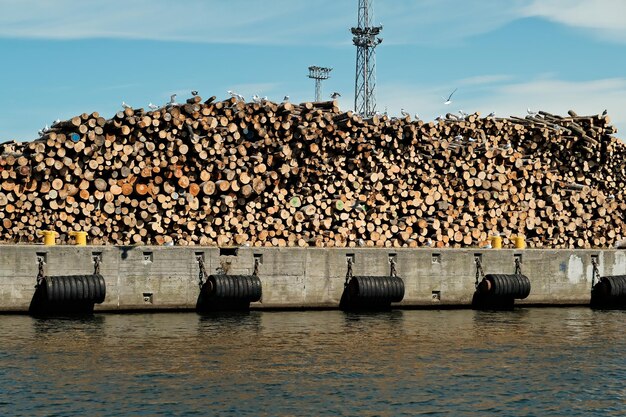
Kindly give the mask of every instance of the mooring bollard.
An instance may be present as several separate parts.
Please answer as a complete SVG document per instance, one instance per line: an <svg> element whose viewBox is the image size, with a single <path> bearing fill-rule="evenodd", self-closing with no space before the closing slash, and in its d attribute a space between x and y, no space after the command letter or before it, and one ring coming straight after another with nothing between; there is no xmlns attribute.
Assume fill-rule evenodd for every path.
<svg viewBox="0 0 626 417"><path fill-rule="evenodd" d="M81 231L71 231L69 234L75 238L75 245L84 246L86 245L87 241L87 232Z"/></svg>
<svg viewBox="0 0 626 417"><path fill-rule="evenodd" d="M41 236L43 236L44 240L44 242L43 242L45 246L51 246L56 244L55 240L58 235L58 233L54 231L50 230L46 230L48 231L38 231L37 234Z"/></svg>

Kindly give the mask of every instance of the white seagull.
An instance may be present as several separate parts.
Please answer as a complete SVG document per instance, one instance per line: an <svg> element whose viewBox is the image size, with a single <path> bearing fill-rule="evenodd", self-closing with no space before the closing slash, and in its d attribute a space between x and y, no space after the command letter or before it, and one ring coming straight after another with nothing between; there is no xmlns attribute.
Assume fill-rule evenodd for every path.
<svg viewBox="0 0 626 417"><path fill-rule="evenodd" d="M194 97L198 95L198 91L194 90L192 91L191 92L192 96L194 96Z"/></svg>
<svg viewBox="0 0 626 417"><path fill-rule="evenodd" d="M444 120L444 119L442 115L440 115L435 118L436 121L440 121Z"/></svg>
<svg viewBox="0 0 626 417"><path fill-rule="evenodd" d="M227 91L227 92L230 96L235 98L240 101L245 101L245 98L241 95L230 90Z"/></svg>
<svg viewBox="0 0 626 417"><path fill-rule="evenodd" d="M158 109L158 106L150 102L148 105L148 106L151 110L155 110Z"/></svg>
<svg viewBox="0 0 626 417"><path fill-rule="evenodd" d="M176 98L177 94L173 94L170 96L170 100L168 104L172 106L177 105Z"/></svg>
<svg viewBox="0 0 626 417"><path fill-rule="evenodd" d="M459 134L453 138L457 141L459 141L463 140L463 136Z"/></svg>
<svg viewBox="0 0 626 417"><path fill-rule="evenodd" d="M288 102L290 98L288 95L285 95L283 99L283 102Z"/></svg>
<svg viewBox="0 0 626 417"><path fill-rule="evenodd" d="M415 119L418 120L420 119L419 115L417 112L415 115Z"/></svg>
<svg viewBox="0 0 626 417"><path fill-rule="evenodd" d="M455 88L453 92L447 97L449 98L442 97L444 100L444 104L447 105L448 105L452 103L452 98L453 94L457 91L457 88Z"/></svg>
<svg viewBox="0 0 626 417"><path fill-rule="evenodd" d="M61 121L60 119L56 119L52 124L51 126L53 127L59 124Z"/></svg>
<svg viewBox="0 0 626 417"><path fill-rule="evenodd" d="M330 96L333 100L337 99L337 98L341 97L341 94L337 92L333 92Z"/></svg>
<svg viewBox="0 0 626 417"><path fill-rule="evenodd" d="M405 118L410 116L411 115L402 108L401 111L402 116L405 117Z"/></svg>
<svg viewBox="0 0 626 417"><path fill-rule="evenodd" d="M529 108L527 108L527 113L529 116L533 116L533 117L537 115L539 113L535 111L533 111Z"/></svg>
<svg viewBox="0 0 626 417"><path fill-rule="evenodd" d="M46 124L44 128L38 131L39 136L43 136L45 133L49 132L50 129L48 125Z"/></svg>
<svg viewBox="0 0 626 417"><path fill-rule="evenodd" d="M121 104L124 109L131 109L132 107L127 104L123 101L122 104Z"/></svg>
<svg viewBox="0 0 626 417"><path fill-rule="evenodd" d="M469 115L462 110L459 110L458 112L461 116L461 117L465 118Z"/></svg>
<svg viewBox="0 0 626 417"><path fill-rule="evenodd" d="M254 103L261 103L261 99L258 95L254 94L256 95L253 95L252 99Z"/></svg>

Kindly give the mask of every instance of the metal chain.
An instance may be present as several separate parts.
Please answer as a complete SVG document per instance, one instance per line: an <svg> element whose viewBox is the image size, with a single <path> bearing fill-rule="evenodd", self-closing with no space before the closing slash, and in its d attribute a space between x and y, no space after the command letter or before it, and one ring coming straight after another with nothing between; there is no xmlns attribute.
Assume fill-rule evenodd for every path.
<svg viewBox="0 0 626 417"><path fill-rule="evenodd" d="M44 269L44 261L42 257L38 258L38 272L36 284L35 288L38 288L41 284L45 276Z"/></svg>
<svg viewBox="0 0 626 417"><path fill-rule="evenodd" d="M479 257L475 257L476 269L476 279L475 284L476 288L478 287L479 283L483 278L484 277L484 273L481 262Z"/></svg>
<svg viewBox="0 0 626 417"><path fill-rule="evenodd" d="M100 273L100 262L101 264L100 256L94 256L94 275L99 275Z"/></svg>
<svg viewBox="0 0 626 417"><path fill-rule="evenodd" d="M203 258L201 255L199 258L198 256L199 270L199 285L200 289L202 289L204 281L204 280L207 276L205 263Z"/></svg>
<svg viewBox="0 0 626 417"><path fill-rule="evenodd" d="M253 276L258 276L259 269L259 265L260 263L258 258L256 258L255 257L254 262Z"/></svg>
<svg viewBox="0 0 626 417"><path fill-rule="evenodd" d="M521 263L519 258L515 258L515 275L521 275L522 273L521 267Z"/></svg>
<svg viewBox="0 0 626 417"><path fill-rule="evenodd" d="M599 270L596 258L592 258L592 261L591 261L593 269L591 286L593 290L593 288L595 285L596 280L599 280Z"/></svg>
<svg viewBox="0 0 626 417"><path fill-rule="evenodd" d="M344 287L348 287L348 283L353 276L352 264L353 262L351 258L348 258L347 261L348 266L345 280Z"/></svg>
<svg viewBox="0 0 626 417"><path fill-rule="evenodd" d="M390 261L390 276L395 277L397 276L396 266L396 262L394 258L390 258L389 263Z"/></svg>

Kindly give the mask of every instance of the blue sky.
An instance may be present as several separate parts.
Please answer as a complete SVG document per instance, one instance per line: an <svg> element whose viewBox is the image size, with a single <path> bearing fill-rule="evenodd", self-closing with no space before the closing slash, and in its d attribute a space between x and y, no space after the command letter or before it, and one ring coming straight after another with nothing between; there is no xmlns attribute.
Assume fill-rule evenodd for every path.
<svg viewBox="0 0 626 417"><path fill-rule="evenodd" d="M204 96L227 97L226 90L234 90L250 98L254 93L280 102L287 93L295 103L314 99L314 82L306 77L308 65L333 66L332 78L322 84L326 98L333 91L341 92L340 105L345 111L353 108L355 53L349 28L356 24L357 0L274 0L270 2L254 0L188 0L176 2L161 0L0 0L0 140L34 140L39 129L57 119L94 111L110 118L124 101L135 107L147 107L148 102L163 104L173 92L184 98L194 89ZM377 110L399 115L401 108L428 120L448 111L496 112L498 116L525 115L527 108L565 114L569 108L581 114L595 114L607 109L622 138L626 129L626 0L375 0L375 22L383 24L383 41L377 51ZM444 106L442 98L455 88L459 88L450 107Z"/></svg>

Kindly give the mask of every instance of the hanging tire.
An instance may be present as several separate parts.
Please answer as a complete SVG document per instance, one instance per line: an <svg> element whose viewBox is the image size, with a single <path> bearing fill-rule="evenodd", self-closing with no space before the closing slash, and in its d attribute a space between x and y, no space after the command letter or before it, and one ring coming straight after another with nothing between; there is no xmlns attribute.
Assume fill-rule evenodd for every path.
<svg viewBox="0 0 626 417"><path fill-rule="evenodd" d="M622 309L626 308L626 275L619 275L617 276L609 276L601 277L592 289L591 296L591 305L593 308L608 309Z"/></svg>
<svg viewBox="0 0 626 417"><path fill-rule="evenodd" d="M89 313L93 312L94 304L98 304L103 302L106 296L106 284L104 278L100 275L74 275L70 276L48 276L43 278L40 284L37 288L30 307L30 311L36 314L74 314Z"/></svg>
<svg viewBox="0 0 626 417"><path fill-rule="evenodd" d="M378 304L384 304L399 303L404 297L404 282L401 277L383 276L353 276L348 283L347 290L352 300L365 303Z"/></svg>
<svg viewBox="0 0 626 417"><path fill-rule="evenodd" d="M71 276L54 276L44 277L41 286L45 287L45 297L48 302L58 303L80 301L85 301L99 304L104 301L106 294L106 284L104 278L100 275L75 275Z"/></svg>
<svg viewBox="0 0 626 417"><path fill-rule="evenodd" d="M530 294L531 286L530 280L525 275L517 274L489 274L484 277L482 282L481 282L476 290L485 296L500 297L504 297L518 299L525 299Z"/></svg>
<svg viewBox="0 0 626 417"><path fill-rule="evenodd" d="M262 295L262 288L260 279L256 276L250 275L210 275L204 285L202 289L207 297L215 299L240 300L250 302L256 302L260 300Z"/></svg>

